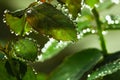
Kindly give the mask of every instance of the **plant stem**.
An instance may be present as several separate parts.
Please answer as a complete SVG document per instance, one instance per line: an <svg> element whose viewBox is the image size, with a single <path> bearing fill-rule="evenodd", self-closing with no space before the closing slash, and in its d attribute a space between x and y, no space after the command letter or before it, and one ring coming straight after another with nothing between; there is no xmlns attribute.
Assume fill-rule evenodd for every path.
<svg viewBox="0 0 120 80"><path fill-rule="evenodd" d="M93 8L92 12L95 18L97 26L98 33L100 40L100 44L104 55L107 55L107 51L105 42L104 37L102 33L102 29L100 20L99 19L99 15L96 9L97 8Z"/></svg>

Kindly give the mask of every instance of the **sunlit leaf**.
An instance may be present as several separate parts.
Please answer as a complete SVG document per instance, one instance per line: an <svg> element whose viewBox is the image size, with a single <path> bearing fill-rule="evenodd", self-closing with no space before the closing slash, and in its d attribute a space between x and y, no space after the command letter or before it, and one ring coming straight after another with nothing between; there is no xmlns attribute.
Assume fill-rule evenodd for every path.
<svg viewBox="0 0 120 80"><path fill-rule="evenodd" d="M24 36L26 34L30 32L31 28L31 26L26 22L25 21L25 16L23 15L24 13L22 10L21 11L11 12L9 12L5 13L5 17L6 23L9 27L11 31L11 33L15 32L16 35L20 35Z"/></svg>
<svg viewBox="0 0 120 80"><path fill-rule="evenodd" d="M16 80L16 78L8 74L6 70L4 64L5 66L5 61L0 61L0 80Z"/></svg>
<svg viewBox="0 0 120 80"><path fill-rule="evenodd" d="M75 27L72 21L60 11L56 9L56 8L51 5L47 3L42 3L44 4L40 4L33 6L29 7L26 11L27 19L26 19L29 24L37 31L40 33L41 33L54 38L58 40L73 40L71 41L77 40L77 37Z"/></svg>
<svg viewBox="0 0 120 80"><path fill-rule="evenodd" d="M89 75L87 80L93 80L97 79L102 78L107 75L109 75L118 71L119 69L120 71L120 59L116 59L118 60L112 62L105 65L104 65L95 71L93 72Z"/></svg>
<svg viewBox="0 0 120 80"><path fill-rule="evenodd" d="M98 0L85 0L85 3L91 7L93 8L95 5L96 4L100 1Z"/></svg>
<svg viewBox="0 0 120 80"><path fill-rule="evenodd" d="M80 11L81 7L81 1L83 0L57 0L60 2L65 3L69 10L69 12L73 15L73 19L74 17L75 19Z"/></svg>
<svg viewBox="0 0 120 80"><path fill-rule="evenodd" d="M70 43L68 42L63 42L61 41L59 42L54 39L50 38L50 39L41 50L42 52L42 54L38 56L38 60L40 61L44 61L51 58L56 55L62 50Z"/></svg>
<svg viewBox="0 0 120 80"><path fill-rule="evenodd" d="M36 43L31 40L27 39L21 39L19 40L15 43L13 45L13 49L15 52L16 56L22 58L26 60L30 60L33 61L37 58L38 48Z"/></svg>
<svg viewBox="0 0 120 80"><path fill-rule="evenodd" d="M88 50L84 50L69 57L65 59L65 61L53 72L49 78L49 80L78 80L82 77L85 72L86 72L98 63L103 56L102 55L100 51L96 49L86 49Z"/></svg>

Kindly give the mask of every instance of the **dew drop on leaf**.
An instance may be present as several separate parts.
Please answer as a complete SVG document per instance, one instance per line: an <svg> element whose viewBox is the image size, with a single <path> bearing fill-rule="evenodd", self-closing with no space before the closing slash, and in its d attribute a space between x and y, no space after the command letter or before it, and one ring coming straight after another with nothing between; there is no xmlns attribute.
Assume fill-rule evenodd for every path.
<svg viewBox="0 0 120 80"><path fill-rule="evenodd" d="M51 5L47 3L42 3L44 4L40 4L32 6L27 8L25 14L26 12L27 18L26 16L26 20L32 27L34 29L41 34L54 38L58 40L62 40L66 41L70 40L74 41L77 40L77 31L75 30L75 26L71 20L60 11L56 9L56 8ZM61 8L64 9L65 9L65 7ZM71 18L71 15L70 16ZM65 35L67 36L64 36Z"/></svg>

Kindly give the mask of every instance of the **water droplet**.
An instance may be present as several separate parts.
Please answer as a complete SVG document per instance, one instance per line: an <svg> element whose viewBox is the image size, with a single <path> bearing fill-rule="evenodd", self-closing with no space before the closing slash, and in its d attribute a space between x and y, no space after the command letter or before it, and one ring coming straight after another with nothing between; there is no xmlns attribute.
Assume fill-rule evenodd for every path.
<svg viewBox="0 0 120 80"><path fill-rule="evenodd" d="M85 29L84 28L83 33L87 33L87 30Z"/></svg>
<svg viewBox="0 0 120 80"><path fill-rule="evenodd" d="M102 31L102 34L105 35L107 34L107 31Z"/></svg>
<svg viewBox="0 0 120 80"><path fill-rule="evenodd" d="M8 13L10 11L6 9L4 12L4 13Z"/></svg>
<svg viewBox="0 0 120 80"><path fill-rule="evenodd" d="M68 12L68 9L63 10L66 12Z"/></svg>
<svg viewBox="0 0 120 80"><path fill-rule="evenodd" d="M37 34L39 33L39 32L33 29L32 30L33 32Z"/></svg>
<svg viewBox="0 0 120 80"><path fill-rule="evenodd" d="M6 19L4 17L3 19L3 23L6 23Z"/></svg>
<svg viewBox="0 0 120 80"><path fill-rule="evenodd" d="M38 48L38 52L42 49Z"/></svg>
<svg viewBox="0 0 120 80"><path fill-rule="evenodd" d="M77 39L81 39L81 36L79 35L77 35Z"/></svg>
<svg viewBox="0 0 120 80"><path fill-rule="evenodd" d="M37 59L38 57L38 61L41 61L43 57L42 53L41 55L38 55Z"/></svg>
<svg viewBox="0 0 120 80"><path fill-rule="evenodd" d="M34 38L33 41L33 42L37 42Z"/></svg>
<svg viewBox="0 0 120 80"><path fill-rule="evenodd" d="M97 32L94 30L91 31L93 34Z"/></svg>
<svg viewBox="0 0 120 80"><path fill-rule="evenodd" d="M33 32L31 28L30 33L32 33Z"/></svg>
<svg viewBox="0 0 120 80"><path fill-rule="evenodd" d="M87 77L90 77L90 74L88 74Z"/></svg>
<svg viewBox="0 0 120 80"><path fill-rule="evenodd" d="M44 53L46 52L47 48L45 48L45 47L41 49L41 52Z"/></svg>
<svg viewBox="0 0 120 80"><path fill-rule="evenodd" d="M115 22L114 20L115 24L119 24L119 20L115 20Z"/></svg>
<svg viewBox="0 0 120 80"><path fill-rule="evenodd" d="M62 5L61 4L57 4L56 9L61 10Z"/></svg>
<svg viewBox="0 0 120 80"><path fill-rule="evenodd" d="M31 34L29 32L25 32L26 36L27 35Z"/></svg>
<svg viewBox="0 0 120 80"><path fill-rule="evenodd" d="M112 0L113 3L118 4L120 3L120 0Z"/></svg>
<svg viewBox="0 0 120 80"><path fill-rule="evenodd" d="M46 52L46 51L49 47L49 45L50 47L52 43L55 42L55 39L51 38L49 38L49 40L44 46L41 50L41 52L44 52L42 53Z"/></svg>
<svg viewBox="0 0 120 80"><path fill-rule="evenodd" d="M91 31L90 28L87 28L86 31L89 32Z"/></svg>
<svg viewBox="0 0 120 80"><path fill-rule="evenodd" d="M16 33L15 33L16 36L20 35Z"/></svg>
<svg viewBox="0 0 120 80"><path fill-rule="evenodd" d="M104 18L107 20L108 24L114 24L114 22L111 17L112 16L108 15Z"/></svg>
<svg viewBox="0 0 120 80"><path fill-rule="evenodd" d="M38 45L37 43L37 47L40 47L39 43Z"/></svg>
<svg viewBox="0 0 120 80"><path fill-rule="evenodd" d="M103 0L99 0L101 4L102 3L105 2Z"/></svg>
<svg viewBox="0 0 120 80"><path fill-rule="evenodd" d="M68 15L71 20L72 18L72 14L70 14Z"/></svg>
<svg viewBox="0 0 120 80"><path fill-rule="evenodd" d="M14 34L14 31L10 30L11 34Z"/></svg>
<svg viewBox="0 0 120 80"><path fill-rule="evenodd" d="M26 11L28 12L26 13L31 14L32 12L32 10L30 9Z"/></svg>

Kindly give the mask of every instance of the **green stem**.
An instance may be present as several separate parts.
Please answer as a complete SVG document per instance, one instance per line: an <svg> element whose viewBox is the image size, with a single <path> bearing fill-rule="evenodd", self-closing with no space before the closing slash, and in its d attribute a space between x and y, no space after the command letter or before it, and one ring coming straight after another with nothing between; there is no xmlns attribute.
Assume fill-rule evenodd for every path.
<svg viewBox="0 0 120 80"><path fill-rule="evenodd" d="M100 44L104 55L107 55L107 51L105 43L104 37L102 33L102 29L100 20L99 19L99 15L97 11L96 12L96 8L95 7L92 11L93 14L95 18L97 26L98 33L100 40Z"/></svg>

